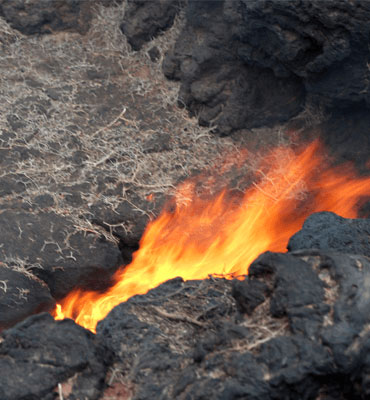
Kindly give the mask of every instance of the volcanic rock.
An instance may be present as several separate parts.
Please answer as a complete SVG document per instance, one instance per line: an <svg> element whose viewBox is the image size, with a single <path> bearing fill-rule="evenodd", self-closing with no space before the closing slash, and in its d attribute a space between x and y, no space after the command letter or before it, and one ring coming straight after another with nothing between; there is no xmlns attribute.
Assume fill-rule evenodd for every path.
<svg viewBox="0 0 370 400"><path fill-rule="evenodd" d="M268 286L263 282L256 280L252 280L242 281L234 280L232 288L232 295L235 299L237 303L238 308L242 313L251 314L257 306L265 301L265 295L268 290Z"/></svg>
<svg viewBox="0 0 370 400"><path fill-rule="evenodd" d="M138 245L149 219L149 214L158 214L165 200L164 196L158 195L153 201L149 202L144 199L137 198L139 196L132 195L133 202L128 202L126 201L119 203L115 210L109 209L103 202L99 201L92 205L90 209L93 216L91 221L109 230L110 225L114 227L113 231L115 236L120 239L121 250L129 252L131 248L137 250ZM124 226L130 227L125 229Z"/></svg>
<svg viewBox="0 0 370 400"><path fill-rule="evenodd" d="M270 312L273 317L286 317L289 321L290 330L294 334L314 342L320 345L322 355L326 355L327 361L323 364L319 363L315 367L316 371L320 376L324 371L328 379L331 374L349 374L352 381L363 378L358 376L358 370L363 363L367 363L366 358L360 354L367 345L368 337L367 328L370 319L365 310L368 305L368 300L370 264L368 258L360 255L348 255L337 253L324 252L317 250L305 250L289 254L276 254L267 252L259 257L251 266L249 272L252 279L265 279L269 277L273 290L270 301ZM330 357L326 350L330 349Z"/></svg>
<svg viewBox="0 0 370 400"><path fill-rule="evenodd" d="M256 68L254 63L247 64L240 56L241 42L239 32L248 21L244 20L243 11L244 3L240 1L200 1L189 0L186 12L186 24L177 41L173 50L167 54L163 64L163 71L168 78L182 81L178 100L187 106L191 112L199 117L199 122L204 125L213 124L222 133L228 133L234 130L269 125L278 121L285 121L300 111L304 100L304 88L298 77L283 78L274 76L270 68Z"/></svg>
<svg viewBox="0 0 370 400"><path fill-rule="evenodd" d="M58 299L66 295L75 287L101 288L109 284L111 275L122 262L121 254L117 246L113 243L108 241L98 233L75 230L73 222L67 218L51 212L32 213L20 210L8 210L0 213L0 260L4 262L15 260L22 263L31 272L47 284L54 298Z"/></svg>
<svg viewBox="0 0 370 400"><path fill-rule="evenodd" d="M370 116L369 109L364 105L360 106L356 104L346 110L340 109L331 113L331 117L324 123L321 126L322 133L321 137L326 148L332 150L335 156L335 160L350 161L354 163L359 171L368 174L369 170L368 162L370 151ZM363 215L370 218L370 212Z"/></svg>
<svg viewBox="0 0 370 400"><path fill-rule="evenodd" d="M326 399L339 398L346 399L365 398L369 395L368 382L369 361L366 355L370 344L368 309L370 305L367 293L369 289L370 263L367 257L312 250L307 250L288 254L264 253L250 267L246 281L231 281L213 278L208 280L184 282L179 278L167 282L144 295L134 297L114 308L106 318L98 324L97 334L116 356L114 368L121 372L120 382L124 384L132 399L149 399L154 397L164 399L235 399L239 398L258 399L315 399L321 396ZM257 305L253 298L253 293L259 293ZM113 380L111 385L120 385Z"/></svg>
<svg viewBox="0 0 370 400"><path fill-rule="evenodd" d="M155 62L159 60L161 54L159 48L155 46L154 46L148 50L148 54L152 62Z"/></svg>
<svg viewBox="0 0 370 400"><path fill-rule="evenodd" d="M342 253L363 255L370 257L370 219L349 219L341 217L331 212L321 212L310 215L305 221L301 230L291 237L287 246L289 251L305 249L314 249L331 250Z"/></svg>
<svg viewBox="0 0 370 400"><path fill-rule="evenodd" d="M88 31L91 18L91 3L83 0L0 0L0 15L14 28L27 35L51 33L57 31L74 31L82 34Z"/></svg>
<svg viewBox="0 0 370 400"><path fill-rule="evenodd" d="M199 346L206 345L206 353L212 348L217 347L220 342L228 341L227 332L232 330L235 324L223 325L233 311L233 301L231 297L225 297L225 293L230 292L230 284L223 280L211 281L190 281L185 284L180 277L167 282L143 296L136 296L114 308L106 318L97 325L97 334L112 351L116 357L116 366L124 376L124 381L132 391L133 398L146 399L150 397L161 398L181 398L180 394L189 384L193 384L195 379L195 372L194 359L199 359ZM219 339L209 332L211 343L205 343L204 337L205 329L219 325L221 330Z"/></svg>
<svg viewBox="0 0 370 400"><path fill-rule="evenodd" d="M280 1L265 1L250 0L241 2L244 23L237 28L241 43L239 54L242 60L250 64L272 69L277 77L297 76L302 78L307 92L319 97L327 102L338 106L364 102L370 105L370 99L367 86L369 48L366 43L370 28L367 22L370 16L370 4L366 2L354 2L346 0L324 2L316 0L292 2Z"/></svg>
<svg viewBox="0 0 370 400"><path fill-rule="evenodd" d="M0 265L0 331L13 325L30 315L51 310L55 304L54 300L51 296L46 284L37 278L23 267L19 265L14 265L10 267L2 262Z"/></svg>
<svg viewBox="0 0 370 400"><path fill-rule="evenodd" d="M3 332L0 338L0 399L5 400L36 399L50 400L57 398L59 392L65 400L97 399L104 385L104 379L110 357L109 352L92 333L77 325L72 320L56 321L48 314L44 313L29 318L10 329Z"/></svg>
<svg viewBox="0 0 370 400"><path fill-rule="evenodd" d="M34 30L40 33L48 30L46 25L37 25L41 21L29 17L33 13L49 18L49 11L58 20L60 11L67 19L89 5L96 15L94 26L81 40L73 33L42 35L31 37L19 33L0 17L1 32L6 32L15 40L10 43L6 40L2 48L0 85L4 90L1 95L0 112L3 117L0 129L0 166L3 172L0 178L0 262L9 263L14 260L46 282L53 296L58 299L77 286L99 289L106 287L114 270L123 263L129 262L148 221L157 215L168 192L180 179L211 163L212 158L224 152L221 140L204 135L199 136L203 131L180 110L175 110L175 91L144 53L121 53L126 40L117 30L124 7L110 8L116 1L16 1L0 0L1 9L18 16L26 24L35 22Z"/></svg>
<svg viewBox="0 0 370 400"><path fill-rule="evenodd" d="M189 0L186 10L186 24L178 39L174 49L169 52L163 63L163 69L167 78L181 80L179 99L193 114L198 115L201 123L216 125L223 134L234 130L265 125L287 120L301 110L306 99L319 107L340 108L370 106L370 97L368 89L368 68L369 50L367 40L370 29L367 23L370 15L370 6L368 2L352 2L348 0L322 2L318 0L288 2L284 1L232 0L197 1Z"/></svg>
<svg viewBox="0 0 370 400"><path fill-rule="evenodd" d="M116 6L123 3L124 0L97 0L97 3L102 5L106 7L111 7Z"/></svg>
<svg viewBox="0 0 370 400"><path fill-rule="evenodd" d="M161 0L157 1L129 0L123 21L120 27L121 31L125 34L130 44L134 50L139 50L143 45L146 42L157 36L161 32L171 27L177 14L180 10L184 2L183 0Z"/></svg>

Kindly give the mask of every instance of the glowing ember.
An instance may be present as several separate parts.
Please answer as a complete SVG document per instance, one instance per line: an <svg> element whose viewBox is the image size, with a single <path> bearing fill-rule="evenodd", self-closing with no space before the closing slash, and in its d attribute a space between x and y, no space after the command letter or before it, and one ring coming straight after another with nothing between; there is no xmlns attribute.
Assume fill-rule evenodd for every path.
<svg viewBox="0 0 370 400"><path fill-rule="evenodd" d="M301 228L304 220L311 212L332 211L344 217L355 218L360 198L369 195L370 177L356 177L353 169L348 165L330 169L325 167L324 156L320 155L319 144L315 142L295 156L291 150L284 148L275 149L262 160L255 171L255 180L243 196L238 196L225 189L211 200L195 194L195 182L191 181L181 185L172 202L155 221L149 223L140 243L140 249L135 253L131 264L116 272L114 285L105 293L76 290L69 294L55 310L55 319L72 318L79 324L94 332L98 321L104 318L113 307L137 294L142 294L168 280L180 276L185 280L206 278L210 275L225 275L229 277L247 274L250 263L265 250L285 251L288 239Z"/></svg>

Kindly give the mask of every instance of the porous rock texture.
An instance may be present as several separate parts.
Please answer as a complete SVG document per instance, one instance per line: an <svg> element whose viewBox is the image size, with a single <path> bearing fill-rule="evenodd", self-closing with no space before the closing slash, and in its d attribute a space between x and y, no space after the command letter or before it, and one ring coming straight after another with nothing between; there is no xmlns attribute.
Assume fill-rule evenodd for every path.
<svg viewBox="0 0 370 400"><path fill-rule="evenodd" d="M181 83L179 99L193 114L197 115L201 124L210 124L216 126L219 132L225 134L238 129L255 127L285 121L299 112L302 108L304 100L304 87L298 78L292 77L288 80L284 78L276 78L271 70L267 68L257 68L252 64L248 64L240 57L239 50L241 44L236 30L244 25L243 16L241 11L242 3L233 1L189 1L186 10L186 24L178 39L172 52L168 53L163 64L163 69L166 76L171 79L179 79Z"/></svg>
<svg viewBox="0 0 370 400"><path fill-rule="evenodd" d="M323 2L318 0L288 2L284 1L264 1L254 0L241 2L244 24L240 26L239 33L242 45L239 49L240 57L248 63L272 69L277 77L297 76L302 78L307 93L316 95L326 102L336 105L350 105L363 102L370 106L370 95L368 89L369 70L367 65L370 50L366 44L370 29L367 22L370 16L370 4L366 1L331 0Z"/></svg>
<svg viewBox="0 0 370 400"><path fill-rule="evenodd" d="M26 35L41 34L49 34L61 31L77 32L84 35L90 28L94 12L94 8L100 5L109 6L113 6L122 2L122 0L21 0L0 0L0 15L15 29Z"/></svg>
<svg viewBox="0 0 370 400"><path fill-rule="evenodd" d="M0 363L0 399L177 399L364 399L369 397L370 349L369 293L370 269L366 236L360 235L361 244L346 240L317 249L262 254L252 265L245 281L217 279L184 282L178 278L116 307L99 325L95 336L69 320L55 322L49 314L39 314L8 328L26 315L53 308L54 301L75 286L101 289L121 262L128 262L148 221L155 215L178 181L213 165L212 161L234 147L237 142L210 134L212 129L201 128L176 106L178 83L165 81L160 73L160 60L167 76L181 82L180 98L204 125L217 125L221 133L284 121L301 111L308 98L327 107L345 107L337 115L344 117L359 109L360 118L368 112L367 71L364 61L368 54L368 2L306 0L301 2L229 0L176 2L162 0L153 11L153 2L130 1L123 17L125 4L114 0L85 1L69 0L50 1L0 0L0 43L3 51L0 61L0 167L0 296L1 306ZM158 34L171 25L182 3L186 22L180 35L175 25L166 38ZM359 125L348 123L335 143L346 142ZM328 219L346 234L351 223L327 214ZM143 49L133 54L122 35L123 30L132 46ZM296 248L317 247L315 240L305 241ZM343 126L334 113L331 123ZM32 36L62 30L68 33ZM157 35L156 40L146 46L143 42ZM358 140L365 156L366 141ZM170 49L174 35L178 38L174 48ZM350 58L355 68L349 72Z"/></svg>
<svg viewBox="0 0 370 400"><path fill-rule="evenodd" d="M5 400L35 399L50 400L60 398L65 394L64 398L69 400L98 399L104 384L104 379L110 359L110 353L93 334L76 324L72 320L56 321L47 313L43 313L31 317L11 329L4 331L0 340L0 399Z"/></svg>
<svg viewBox="0 0 370 400"><path fill-rule="evenodd" d="M369 359L367 355L370 343L368 306L370 306L367 294L369 290L370 263L368 258L360 255L349 255L313 250L305 250L288 254L263 253L250 267L246 281L215 279L183 282L180 278L167 282L143 296L136 296L118 306L98 325L97 334L115 354L114 368L118 375L105 394L124 388L127 398L144 399L158 398L163 399L291 399L364 399L370 395L368 384Z"/></svg>
<svg viewBox="0 0 370 400"><path fill-rule="evenodd" d="M167 78L180 80L181 84L179 98L203 124L213 124L222 133L228 133L235 130L271 124L287 120L301 111L305 102L329 109L370 106L368 59L370 54L368 46L370 6L368 1L332 0L306 0L290 2L283 0L212 0L206 1L188 0L185 10L186 23L174 47L167 55L162 66ZM140 20L146 8L150 14L151 2L133 1L130 23L133 28L124 32L133 41L137 33L147 40L139 28L134 29L136 20ZM168 12L163 3L162 15Z"/></svg>
<svg viewBox="0 0 370 400"><path fill-rule="evenodd" d="M370 258L370 219L348 219L331 212L321 212L310 215L305 221L301 230L290 238L287 248L291 251L316 248L316 249L331 250L339 252L364 255Z"/></svg>
<svg viewBox="0 0 370 400"><path fill-rule="evenodd" d="M120 26L120 28L127 37L130 44L134 50L139 50L143 45L145 43L164 31L171 27L176 16L185 2L184 0L160 0L154 1L138 0L128 0L128 6L125 13L124 19Z"/></svg>
<svg viewBox="0 0 370 400"><path fill-rule="evenodd" d="M50 33L58 31L76 31L80 33L86 33L89 28L92 15L90 9L93 2L80 0L0 0L0 15L14 28L27 35Z"/></svg>
<svg viewBox="0 0 370 400"><path fill-rule="evenodd" d="M2 372L0 391L4 399L30 398L51 399L57 397L58 391L68 400L83 398L120 399L210 399L236 399L241 398L269 400L276 399L365 399L370 395L369 384L370 359L367 355L370 348L369 318L370 262L367 256L309 249L286 253L264 253L253 262L245 280L229 280L216 278L200 281L187 281L177 278L163 284L144 295L138 295L117 306L98 324L96 337L69 320L55 322L47 313L33 316L0 334L0 361ZM41 374L49 379L40 379Z"/></svg>

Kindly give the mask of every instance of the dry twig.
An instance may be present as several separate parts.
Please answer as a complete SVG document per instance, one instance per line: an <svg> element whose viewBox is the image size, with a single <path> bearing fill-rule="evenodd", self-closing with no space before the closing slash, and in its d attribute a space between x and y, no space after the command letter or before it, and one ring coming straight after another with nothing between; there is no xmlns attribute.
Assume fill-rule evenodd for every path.
<svg viewBox="0 0 370 400"><path fill-rule="evenodd" d="M205 325L197 320L185 315L176 314L172 313L169 313L154 306L149 307L159 315L165 318L170 319L176 321L191 323L192 324L200 327L204 327Z"/></svg>

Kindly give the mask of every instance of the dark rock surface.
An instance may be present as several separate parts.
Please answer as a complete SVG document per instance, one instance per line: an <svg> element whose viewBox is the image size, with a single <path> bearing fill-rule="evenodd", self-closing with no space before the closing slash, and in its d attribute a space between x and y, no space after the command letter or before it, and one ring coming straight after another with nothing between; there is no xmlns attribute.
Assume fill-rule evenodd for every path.
<svg viewBox="0 0 370 400"><path fill-rule="evenodd" d="M354 162L358 170L368 174L369 168L368 162L370 151L370 113L368 107L355 105L345 110L339 109L331 114L331 116L326 122L321 125L322 132L321 136L324 144L327 148L332 150L337 160L349 161ZM370 213L366 216L370 217Z"/></svg>
<svg viewBox="0 0 370 400"><path fill-rule="evenodd" d="M184 6L186 21L174 47L167 53L163 63L163 71L168 78L181 81L179 102L187 107L192 115L198 117L200 124L215 127L214 131L224 134L249 129L288 121L303 110L301 121L305 126L314 127L314 135L321 129L323 140L338 155L356 162L362 169L370 148L368 122L370 99L368 90L369 74L368 62L370 54L367 44L370 29L367 22L370 12L369 2L344 0L323 2L319 0L288 2L283 0L273 1L217 0L203 1L189 0ZM158 19L152 17L153 2L132 1L125 22L130 29L124 32L131 41L135 42L135 34L139 37L140 44L151 39L149 32ZM170 2L161 2L158 11L164 14L170 9Z"/></svg>
<svg viewBox="0 0 370 400"><path fill-rule="evenodd" d="M164 399L235 399L239 398L258 399L363 399L369 396L367 372L369 368L367 353L370 344L368 307L369 303L370 262L367 257L314 250L307 250L288 254L266 252L251 265L246 281L230 281L217 279L183 282L180 278L167 282L143 296L136 296L118 306L98 325L97 334L116 355L114 368L121 372L120 381L127 389L132 399L150 399L154 397Z"/></svg>
<svg viewBox="0 0 370 400"><path fill-rule="evenodd" d="M291 237L287 246L289 251L305 249L312 249L331 250L342 253L363 255L370 257L370 219L347 219L330 212L321 212L310 215L305 221L301 230Z"/></svg>
<svg viewBox="0 0 370 400"><path fill-rule="evenodd" d="M92 333L77 325L72 320L56 321L48 314L44 313L29 318L13 328L3 332L0 338L0 399L5 400L35 399L49 400L59 398L60 389L65 400L97 399L104 385L104 380L110 358L109 352L97 339Z"/></svg>
<svg viewBox="0 0 370 400"><path fill-rule="evenodd" d="M325 355L326 362L321 361L317 364L313 353L312 360L316 374L320 375L324 372L328 379L331 375L343 375L353 382L364 384L363 377L359 372L367 363L366 357L362 356L364 350L368 345L369 337L367 327L368 323L368 314L364 311L368 305L368 292L370 265L368 258L363 256L307 250L290 254L280 254L266 253L260 256L250 267L250 279L260 279L269 275L273 277L274 290L271 296L270 314L275 317L287 316L292 334L314 342L320 349L321 357ZM368 390L363 385L358 394L354 391L353 396L357 395L364 399L368 394ZM343 388L344 394L349 389Z"/></svg>
<svg viewBox="0 0 370 400"><path fill-rule="evenodd" d="M234 130L261 126L288 120L302 109L304 98L304 88L299 78L291 77L287 80L283 77L276 78L269 68L256 68L253 63L247 64L238 53L242 45L236 31L245 25L242 12L243 4L239 1L204 1L200 2L190 0L186 10L186 24L177 41L173 51L166 55L163 65L164 74L171 79L177 79L181 81L179 100L188 107L192 114L199 116L200 124L215 124L221 133L228 133Z"/></svg>
<svg viewBox="0 0 370 400"><path fill-rule="evenodd" d="M98 288L108 284L112 274L123 261L118 247L97 233L74 230L72 221L67 218L58 215L52 212L31 213L19 210L8 210L0 213L0 260L6 262L13 259L22 261L32 273L44 281L50 289L52 295L57 299L63 297L76 286Z"/></svg>
<svg viewBox="0 0 370 400"><path fill-rule="evenodd" d="M117 367L124 376L123 382L131 388L134 398L148 399L149 393L156 398L181 398L180 394L187 384L194 384L195 376L189 364L193 364L193 359L199 359L203 357L200 353L207 353L211 347L228 339L226 332L219 339L213 338L211 344L203 344L209 348L202 348L200 331L211 326L222 316L227 317L233 310L233 299L223 295L230 291L230 285L223 281L191 281L184 283L181 278L176 278L162 285L143 296L136 296L114 308L108 316L98 324L97 334L114 353L116 358ZM224 329L233 329L232 324Z"/></svg>
<svg viewBox="0 0 370 400"><path fill-rule="evenodd" d="M134 50L139 50L145 42L149 41L160 33L171 27L177 14L183 5L184 0L160 0L154 1L132 0L128 0L128 4L123 21L120 27L121 31L125 34L130 44Z"/></svg>
<svg viewBox="0 0 370 400"><path fill-rule="evenodd" d="M1 48L0 67L0 169L0 261L11 267L21 265L48 285L52 295L58 300L75 287L102 288L108 284L112 273L120 265L129 262L148 221L159 213L163 201L179 180L212 163L213 158L223 153L221 138L211 137L182 111L176 108L176 87L160 73L160 66L149 59L147 52L132 52L119 28L126 6L122 1L108 0L85 1L69 0L46 1L0 0L0 44ZM79 17L93 18L90 29L83 36L75 33L84 23ZM166 38L162 36L158 47L161 57L167 47ZM28 35L20 34L16 26Z"/></svg>
<svg viewBox="0 0 370 400"><path fill-rule="evenodd" d="M154 46L148 50L148 54L152 62L155 62L159 60L161 54L158 48L159 47Z"/></svg>
<svg viewBox="0 0 370 400"><path fill-rule="evenodd" d="M0 15L14 28L27 35L51 33L58 31L75 31L83 34L87 32L90 26L90 21L92 16L90 8L93 2L81 0L0 0Z"/></svg>
<svg viewBox="0 0 370 400"><path fill-rule="evenodd" d="M113 7L122 4L124 0L96 0L97 3L102 5L106 7Z"/></svg>
<svg viewBox="0 0 370 400"><path fill-rule="evenodd" d="M49 35L31 38L16 33L3 22L10 40L1 38L3 49L0 65L1 102L0 165L4 172L0 180L0 261L6 263L9 270L0 270L0 313L8 313L10 301L29 295L2 323L6 327L31 313L48 309L53 303L43 281L57 299L76 286L100 289L107 284L113 271L136 247L146 222L156 214L168 190L181 178L210 165L207 161L222 153L223 142L178 115L172 99L177 87L161 81L147 54L131 54L117 31L116 10L108 10L115 0L93 1L103 5L92 32L88 32L91 2L74 0L54 1L0 0L0 14L15 28L27 34L49 33L60 30L86 32L87 40L75 41L76 35ZM124 386L127 399L157 399L364 399L370 397L369 279L370 269L365 235L355 244L347 222L338 225L344 239L328 246L336 251L307 250L285 254L263 253L250 268L250 276L244 281L210 280L184 282L178 278L116 307L98 326L96 337L70 321L55 322L47 313L32 317L0 334L0 399L96 399L103 393L105 377L112 388ZM269 1L191 1L187 4L185 28L162 66L168 78L181 80L180 98L204 125L215 124L221 133L288 120L302 109L307 96L327 106L349 107L341 114L348 125L333 140L344 148L358 126L345 118L361 106L360 119L368 111L367 72L364 61L368 54L367 2ZM122 27L135 47L172 25L179 1L130 1ZM365 118L359 148L365 157L368 125ZM153 51L154 61L164 53ZM334 115L327 128L338 122ZM353 60L353 71L349 71L349 60Z"/></svg>
<svg viewBox="0 0 370 400"><path fill-rule="evenodd" d="M124 393L121 398L143 399L236 399L241 398L270 400L277 399L366 399L370 394L368 382L370 338L368 327L370 323L369 308L370 263L368 257L318 250L305 250L289 253L264 253L250 266L249 275L245 281L218 279L185 282L180 278L173 279L143 295L134 297L114 308L107 317L98 324L96 337L69 320L55 322L48 314L36 315L3 332L0 338L0 397L6 399L36 398L45 399L56 399L58 390L62 390L65 399L106 399L109 393ZM109 383L109 389L105 389L104 380Z"/></svg>
<svg viewBox="0 0 370 400"><path fill-rule="evenodd" d="M370 29L367 22L370 15L370 4L365 1L352 2L348 0L332 1L309 0L290 2L282 0L274 1L224 0L204 1L188 0L186 11L186 24L178 39L173 51L169 52L163 63L163 69L166 77L182 81L179 98L193 114L198 115L201 123L216 125L222 133L285 121L299 112L308 98L311 103L329 108L370 107L368 58L370 53L367 45Z"/></svg>
<svg viewBox="0 0 370 400"><path fill-rule="evenodd" d="M0 262L0 330L7 328L26 318L27 316L45 311L49 311L54 308L55 303L46 284L37 278L20 265L7 265Z"/></svg>
<svg viewBox="0 0 370 400"><path fill-rule="evenodd" d="M250 64L272 69L277 77L297 76L303 79L306 91L334 105L347 105L364 102L369 106L368 76L369 72L367 65L370 52L366 44L370 29L367 22L370 17L370 4L366 1L358 1L354 2L346 0L324 2L317 0L290 2L282 1L253 1L242 1L240 5L244 23L239 28L237 33L242 44L239 49L240 58Z"/></svg>

